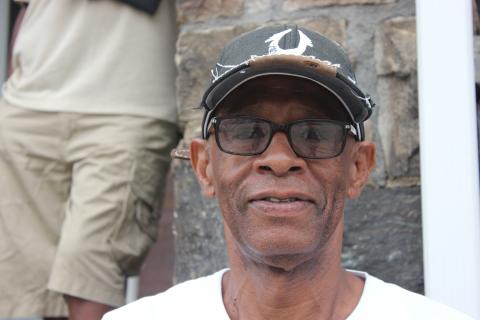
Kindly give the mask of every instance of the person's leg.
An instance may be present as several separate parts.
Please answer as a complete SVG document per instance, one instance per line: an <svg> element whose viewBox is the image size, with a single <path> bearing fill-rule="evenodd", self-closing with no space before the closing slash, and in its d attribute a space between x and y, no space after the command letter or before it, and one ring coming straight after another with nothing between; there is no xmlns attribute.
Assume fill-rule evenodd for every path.
<svg viewBox="0 0 480 320"><path fill-rule="evenodd" d="M125 277L138 273L149 248L156 238L158 215L155 209L164 176L168 168L170 150L176 142L176 132L172 124L159 125L158 120L131 116L85 115L72 115L73 133L68 145L68 157L73 166L73 181L66 216L58 249L48 287L52 290L67 295L71 319L82 318L80 312L93 312L99 316L109 308L124 304Z"/></svg>
<svg viewBox="0 0 480 320"><path fill-rule="evenodd" d="M67 308L62 296L48 290L46 286L54 257L64 215L64 208L69 190L69 167L61 161L59 149L63 133L60 121L55 113L37 112L10 106L0 100L0 318L5 319L50 316L56 317L67 316Z"/></svg>
<svg viewBox="0 0 480 320"><path fill-rule="evenodd" d="M67 301L68 306L70 315L69 320L81 320L85 319L94 320L101 320L102 316L107 312L113 309L114 307L103 304L90 301L83 299L70 296L66 295L65 297Z"/></svg>
<svg viewBox="0 0 480 320"><path fill-rule="evenodd" d="M72 162L73 168L72 184L69 198L66 208L66 216L62 229L61 236L48 285L50 290L64 294L69 305L70 317L75 320L79 315L74 312L83 312L82 309L89 308L90 304L100 304L115 307L124 304L124 289L125 277L113 258L110 247L110 238L117 220L121 218L121 214L129 178L129 165L128 154L105 147L93 150L85 145L86 156Z"/></svg>

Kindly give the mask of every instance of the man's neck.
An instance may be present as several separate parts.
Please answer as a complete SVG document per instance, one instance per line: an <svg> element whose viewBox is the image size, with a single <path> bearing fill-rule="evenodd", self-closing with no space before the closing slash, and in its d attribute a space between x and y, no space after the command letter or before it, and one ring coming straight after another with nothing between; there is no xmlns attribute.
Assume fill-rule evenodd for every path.
<svg viewBox="0 0 480 320"><path fill-rule="evenodd" d="M344 270L340 264L340 257L335 254L321 257L325 263L308 261L289 271L284 271L264 264L252 263L241 258L238 251L234 255L230 249L231 270L225 274L222 283L224 304L231 319L247 319L251 320L260 319L293 319L346 319L354 310L360 299L364 285L363 280Z"/></svg>

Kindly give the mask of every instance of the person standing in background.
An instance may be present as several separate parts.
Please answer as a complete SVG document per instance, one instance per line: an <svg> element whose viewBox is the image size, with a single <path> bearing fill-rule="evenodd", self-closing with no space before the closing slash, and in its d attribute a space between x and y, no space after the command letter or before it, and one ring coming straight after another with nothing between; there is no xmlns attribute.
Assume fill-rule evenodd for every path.
<svg viewBox="0 0 480 320"><path fill-rule="evenodd" d="M105 312L124 303L125 277L137 274L150 247L156 239L158 216L162 188L169 163L169 154L179 138L176 124L174 51L176 34L173 0L161 0L156 10L140 10L134 1L44 0L30 0L13 48L11 75L3 86L3 96L0 107L0 318L31 317L67 317L74 319L100 319Z"/></svg>

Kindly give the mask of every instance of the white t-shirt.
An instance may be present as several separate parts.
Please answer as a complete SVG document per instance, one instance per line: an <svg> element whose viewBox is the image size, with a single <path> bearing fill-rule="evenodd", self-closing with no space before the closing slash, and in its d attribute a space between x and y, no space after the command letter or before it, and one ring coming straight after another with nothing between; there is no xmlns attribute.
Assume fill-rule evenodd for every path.
<svg viewBox="0 0 480 320"><path fill-rule="evenodd" d="M223 303L222 294L222 277L227 268L209 276L185 282L175 286L164 292L154 296L144 298L108 313L104 316L103 320L122 320L133 319L146 320L163 319L188 320L193 319L228 320L229 318ZM358 304L347 320L437 320L471 320L473 319L453 309L420 295L406 290L396 285L387 283L364 272L350 271L356 275L366 280L362 295Z"/></svg>
<svg viewBox="0 0 480 320"><path fill-rule="evenodd" d="M158 9L153 16L118 1L64 0L30 0L14 47L12 61L14 71L3 87L3 98L13 106L43 111L59 111L100 114L121 114L147 116L172 122L176 122L175 89L176 70L174 60L176 33L174 0L162 0Z"/></svg>

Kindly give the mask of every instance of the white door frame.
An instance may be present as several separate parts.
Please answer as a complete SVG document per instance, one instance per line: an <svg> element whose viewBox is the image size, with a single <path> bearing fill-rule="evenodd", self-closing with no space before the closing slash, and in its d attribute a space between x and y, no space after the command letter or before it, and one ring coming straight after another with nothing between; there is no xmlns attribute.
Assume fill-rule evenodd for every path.
<svg viewBox="0 0 480 320"><path fill-rule="evenodd" d="M479 186L477 131L474 78L472 7L471 0L416 0L417 30L420 141L424 259L425 289L426 295L460 310L472 316L476 319L480 319L480 239Z"/></svg>

